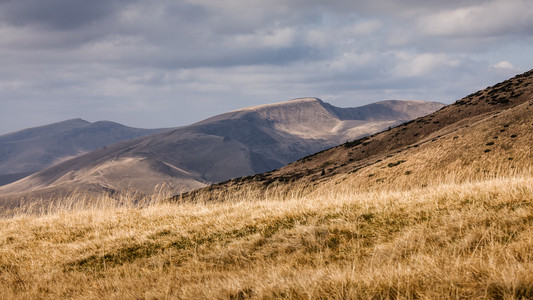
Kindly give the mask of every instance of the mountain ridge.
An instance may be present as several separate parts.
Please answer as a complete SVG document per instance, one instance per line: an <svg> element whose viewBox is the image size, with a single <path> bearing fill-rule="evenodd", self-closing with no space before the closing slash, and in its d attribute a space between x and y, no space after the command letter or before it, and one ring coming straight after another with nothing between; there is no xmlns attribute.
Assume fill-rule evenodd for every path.
<svg viewBox="0 0 533 300"><path fill-rule="evenodd" d="M533 155L529 146L533 141L532 131L533 117L529 107L533 107L533 69L487 88L471 94L430 114L402 124L379 133L351 141L324 151L313 154L271 172L230 180L184 196L188 197L198 192L219 190L238 189L244 186L263 188L273 185L287 187L301 185L316 187L323 185L338 184L344 181L371 188L404 184L413 188L427 186L431 180L446 178L450 180L467 180L490 175L495 176L525 170L533 164Z"/></svg>
<svg viewBox="0 0 533 300"><path fill-rule="evenodd" d="M82 119L76 118L41 126L29 128L0 136L0 175L4 175L8 178L14 176L33 173L51 166L60 162L114 143L164 131L169 129L144 129L129 127L112 121L100 121L92 123Z"/></svg>
<svg viewBox="0 0 533 300"><path fill-rule="evenodd" d="M403 122L404 114L400 114L402 120L381 118L377 121L368 122L360 120L340 120L326 109L323 102L315 97L243 109L219 115L191 125L113 145L92 152L42 171L16 183L0 188L0 193L7 194L41 190L66 192L81 187L88 190L123 190L133 187L140 192L149 193L159 184L165 183L175 190L190 190L204 186L209 183L216 182L275 169L301 157L324 149L358 136L369 134ZM394 103L408 106L414 104L421 109L416 113L423 114L441 108L443 104L432 102L417 102L402 101ZM389 106L391 102L385 101L363 106L367 108ZM346 126L350 122L358 127Z"/></svg>
<svg viewBox="0 0 533 300"><path fill-rule="evenodd" d="M31 127L0 135L0 139L5 142L10 141L14 141L22 139L38 137L42 133L48 134L50 131L54 132L58 132L65 131L73 127L77 127L86 125L91 123L87 121L80 118L75 118L44 125Z"/></svg>

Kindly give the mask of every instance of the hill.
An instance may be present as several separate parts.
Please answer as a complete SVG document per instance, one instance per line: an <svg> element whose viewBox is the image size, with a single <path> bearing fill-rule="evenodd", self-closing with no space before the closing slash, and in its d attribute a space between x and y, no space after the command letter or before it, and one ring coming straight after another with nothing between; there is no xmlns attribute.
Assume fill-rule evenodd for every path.
<svg viewBox="0 0 533 300"><path fill-rule="evenodd" d="M316 190L314 193L285 195L272 190L265 195L247 191L228 195L206 203L207 198L197 198L195 203L159 203L146 206L127 201L117 204L116 199L81 196L58 200L37 215L23 211L0 221L0 299L87 299L162 298L169 299L380 299L528 299L533 297L533 178L525 177L499 179L461 184L437 184L419 189L363 192L355 185Z"/></svg>
<svg viewBox="0 0 533 300"><path fill-rule="evenodd" d="M11 194L13 198L20 198L29 192L40 197L70 192L75 189L95 193L129 190L152 193L157 186L165 183L175 192L202 187L207 184L275 169L304 156L355 138L374 133L418 116L427 114L443 106L439 103L418 101L384 101L356 108L338 108L315 98L304 98L278 103L246 108L216 116L189 126L113 145L64 162L34 174L20 181L0 188L2 194Z"/></svg>
<svg viewBox="0 0 533 300"><path fill-rule="evenodd" d="M533 179L531 171L532 86L533 72L527 73L469 96L430 115L363 139L356 140L305 158L273 172L233 180L178 197L179 202L164 200L166 195L156 195L140 203L137 198L77 195L55 201L44 208L29 204L3 213L0 225L0 298L13 299L44 298L162 298L197 299L532 299L533 295Z"/></svg>
<svg viewBox="0 0 533 300"><path fill-rule="evenodd" d="M451 182L461 182L478 178L497 177L530 170L533 163L533 154L531 150L533 139L533 71L530 71L468 96L435 112L374 135L355 140L316 154L303 158L280 169L270 172L233 180L208 187L209 191L226 191L232 187L238 189L242 186L263 188L273 185L285 185L289 188L297 184L313 187L336 184L358 185L363 189L404 188L416 188L447 180Z"/></svg>
<svg viewBox="0 0 533 300"><path fill-rule="evenodd" d="M112 144L167 130L169 129L145 129L133 128L109 121L103 121L91 123L81 119L73 119L38 127L30 128L0 136L0 185L12 182L58 163L103 147Z"/></svg>

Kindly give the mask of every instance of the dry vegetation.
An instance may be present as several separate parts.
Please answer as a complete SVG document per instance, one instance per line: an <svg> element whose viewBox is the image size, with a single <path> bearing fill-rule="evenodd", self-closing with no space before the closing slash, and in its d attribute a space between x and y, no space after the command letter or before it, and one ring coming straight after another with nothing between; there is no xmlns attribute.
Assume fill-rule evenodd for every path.
<svg viewBox="0 0 533 300"><path fill-rule="evenodd" d="M73 196L39 206L34 203L4 213L0 221L0 299L68 298L101 299L145 298L222 299L294 299L438 299L520 299L533 298L533 155L533 92L529 86L533 83L533 70L486 90L471 95L435 113L368 138L348 143L307 158L276 171L231 181L168 201L165 193L140 201L137 195L126 195L121 198Z"/></svg>
<svg viewBox="0 0 533 300"><path fill-rule="evenodd" d="M340 183L335 188L317 189L305 195L305 188L291 194L273 189L260 199L253 190L243 191L238 199L225 195L222 203L204 203L200 197L196 203L167 203L156 201L139 207L124 200L119 204L102 196L95 205L71 204L85 202L72 198L35 213L20 211L0 221L0 299L23 298L186 298L190 299L299 298L473 298L516 299L533 297L533 179L526 174L471 182L440 184L418 189L361 192L355 185Z"/></svg>

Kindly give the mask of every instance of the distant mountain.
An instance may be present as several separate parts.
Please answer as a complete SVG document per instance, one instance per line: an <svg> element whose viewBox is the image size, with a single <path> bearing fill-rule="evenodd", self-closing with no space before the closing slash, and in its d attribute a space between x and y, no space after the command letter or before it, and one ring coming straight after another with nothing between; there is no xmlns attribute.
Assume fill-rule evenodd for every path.
<svg viewBox="0 0 533 300"><path fill-rule="evenodd" d="M102 121L93 123L80 119L72 119L66 121L38 127L31 128L0 136L0 185L15 181L30 174L66 160L111 144L167 130L170 129L142 129L127 127L117 123Z"/></svg>
<svg viewBox="0 0 533 300"><path fill-rule="evenodd" d="M131 189L151 194L158 184L165 183L175 191L185 191L232 178L259 173L278 168L302 157L333 146L342 142L377 132L419 116L428 114L444 106L440 103L417 101L385 101L354 108L338 108L315 98L304 98L278 103L246 108L219 115L197 123L170 131L156 134L113 145L64 162L34 174L20 181L0 188L0 193L38 192L44 194L65 193L73 189L95 192Z"/></svg>
<svg viewBox="0 0 533 300"><path fill-rule="evenodd" d="M290 189L296 186L306 186L309 192L313 186L317 188L345 184L368 189L383 190L403 188L422 188L438 183L473 181L504 176L531 175L533 163L533 70L525 73L472 94L435 112L374 135L348 142L328 150L304 158L274 171L232 180L208 187L204 191L223 190L230 193L232 188L238 190L261 189L274 185L281 189L285 188ZM197 192L181 196L189 197Z"/></svg>

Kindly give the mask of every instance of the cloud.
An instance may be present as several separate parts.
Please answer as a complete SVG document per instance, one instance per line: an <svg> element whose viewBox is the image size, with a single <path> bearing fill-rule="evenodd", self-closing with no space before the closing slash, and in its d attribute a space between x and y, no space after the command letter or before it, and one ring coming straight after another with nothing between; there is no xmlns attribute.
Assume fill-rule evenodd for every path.
<svg viewBox="0 0 533 300"><path fill-rule="evenodd" d="M533 34L533 2L526 0L497 0L487 3L479 3L458 8L441 11L421 17L418 21L419 28L425 33L429 35L434 35L462 37L467 36L474 37L499 36L513 34L524 34L529 35Z"/></svg>
<svg viewBox="0 0 533 300"><path fill-rule="evenodd" d="M41 119L45 122L73 117L84 117L90 120L109 119L136 126L153 127L183 125L230 109L305 96L317 96L338 105L353 106L385 99L411 98L449 102L507 77L513 72L530 69L533 62L532 10L530 2L525 0L374 0L334 0L326 2L317 0L252 0L248 1L176 0L149 1L129 0L5 0L0 3L0 102L6 109L0 110L0 131L22 128L27 120Z"/></svg>
<svg viewBox="0 0 533 300"><path fill-rule="evenodd" d="M514 71L519 70L514 66L508 61L502 61L500 62L499 62L490 66L491 67L497 69L512 70Z"/></svg>
<svg viewBox="0 0 533 300"><path fill-rule="evenodd" d="M460 66L461 62L457 58L452 58L445 54L439 53L430 53L416 54L401 52L393 54L398 58L399 62L392 71L393 75L399 77L416 77L425 76L435 72L441 68L451 68Z"/></svg>
<svg viewBox="0 0 533 300"><path fill-rule="evenodd" d="M93 0L89 1L79 0L49 0L45 1L33 0L9 0L0 2L0 14L3 22L17 26L41 26L55 30L75 30L92 23L96 22L114 14L126 1L116 0Z"/></svg>

